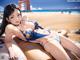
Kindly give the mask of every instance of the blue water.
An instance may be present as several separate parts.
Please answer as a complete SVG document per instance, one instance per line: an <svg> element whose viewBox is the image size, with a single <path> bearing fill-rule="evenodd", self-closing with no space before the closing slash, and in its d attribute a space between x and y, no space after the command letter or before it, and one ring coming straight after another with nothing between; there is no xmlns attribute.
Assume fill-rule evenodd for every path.
<svg viewBox="0 0 80 60"><path fill-rule="evenodd" d="M21 11L23 12L55 12L68 13L75 13L80 14L80 9L56 9L54 10L30 10L32 11L26 10ZM0 13L2 12L4 11L0 11Z"/></svg>
<svg viewBox="0 0 80 60"><path fill-rule="evenodd" d="M25 10L22 12L70 12L68 13L75 12L80 13L80 9L62 9L64 10L60 9L55 9L57 10L34 10L28 11L30 10Z"/></svg>

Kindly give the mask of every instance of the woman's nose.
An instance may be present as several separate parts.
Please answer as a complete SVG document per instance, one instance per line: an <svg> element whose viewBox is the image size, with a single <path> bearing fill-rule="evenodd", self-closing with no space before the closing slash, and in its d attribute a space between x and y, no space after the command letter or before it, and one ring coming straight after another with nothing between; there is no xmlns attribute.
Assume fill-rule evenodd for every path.
<svg viewBox="0 0 80 60"><path fill-rule="evenodd" d="M17 17L16 20L19 21L21 20Z"/></svg>
<svg viewBox="0 0 80 60"><path fill-rule="evenodd" d="M18 16L16 19L19 20Z"/></svg>

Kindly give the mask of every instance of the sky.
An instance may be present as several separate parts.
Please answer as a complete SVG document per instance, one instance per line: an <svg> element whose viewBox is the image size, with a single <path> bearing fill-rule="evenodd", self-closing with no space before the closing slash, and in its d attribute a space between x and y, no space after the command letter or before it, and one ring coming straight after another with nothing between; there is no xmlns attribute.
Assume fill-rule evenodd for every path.
<svg viewBox="0 0 80 60"><path fill-rule="evenodd" d="M39 10L44 9L42 10L55 9L65 9L72 8L76 8L80 9L80 0L30 0L30 5L32 10ZM0 0L0 11L2 11L7 4L11 3L18 4L18 0Z"/></svg>
<svg viewBox="0 0 80 60"><path fill-rule="evenodd" d="M45 9L62 9L69 8L80 7L80 2L75 2L77 1L71 2L68 0L38 0L40 1L36 0L35 1L33 0L34 1L30 0L33 7L37 7L38 8L39 7Z"/></svg>

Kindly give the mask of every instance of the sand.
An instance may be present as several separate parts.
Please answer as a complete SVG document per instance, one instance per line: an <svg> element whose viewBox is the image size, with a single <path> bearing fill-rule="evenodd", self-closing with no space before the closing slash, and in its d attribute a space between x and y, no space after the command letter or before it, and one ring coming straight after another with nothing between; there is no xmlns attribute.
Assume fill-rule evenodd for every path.
<svg viewBox="0 0 80 60"><path fill-rule="evenodd" d="M37 20L43 27L50 27L50 28L55 30L59 29L60 30L61 29L69 30L72 31L77 29L80 29L80 14L66 14L65 12L63 15L62 13L53 13L53 12L31 12L31 13L26 13L24 12L23 15L26 15L27 17L26 19L30 19L30 20ZM74 39L76 40L75 37L79 37L77 39L79 39L80 42L80 35L71 35L71 37L70 38L74 40ZM2 52L0 48L0 54ZM80 47L80 44L75 44L78 45ZM75 38L73 39L73 37ZM74 36L76 36L74 37ZM69 34L70 34L70 33Z"/></svg>
<svg viewBox="0 0 80 60"><path fill-rule="evenodd" d="M80 29L80 14L68 14L68 13L54 13L54 12L28 12L27 14L26 12L23 12L23 16L28 16L24 18L29 19L29 20L37 20L43 27L50 27L51 29L53 29L53 30L67 30L69 33L68 35L69 35L70 39L72 39L72 40L77 40L77 41L80 41L80 34L78 35L76 34L76 35L74 34L74 32L73 33L70 33L71 31L74 31L78 29ZM75 37L74 37L75 36Z"/></svg>
<svg viewBox="0 0 80 60"><path fill-rule="evenodd" d="M40 22L40 24L44 27L51 27L53 29L67 29L71 30L76 29L80 29L80 14L70 14L62 13L64 14L60 13L48 12L37 12L25 13L24 11L23 15L25 15L29 18L27 19L38 20L36 21Z"/></svg>

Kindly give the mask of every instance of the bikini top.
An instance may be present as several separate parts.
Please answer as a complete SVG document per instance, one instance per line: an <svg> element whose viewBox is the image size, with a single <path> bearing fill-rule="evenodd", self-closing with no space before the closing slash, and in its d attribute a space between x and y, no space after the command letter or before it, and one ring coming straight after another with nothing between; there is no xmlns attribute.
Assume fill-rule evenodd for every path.
<svg viewBox="0 0 80 60"><path fill-rule="evenodd" d="M43 29L41 30L45 29L41 27L43 26L41 26L36 22L33 24L35 25L35 29L33 30L29 28L30 29L26 29L23 33L21 30L22 33L25 37L27 41L34 40L38 38L39 38L49 35L51 33L50 30L45 30L49 33L48 34L37 32L33 31L36 30ZM60 42L60 38L59 34L54 34L56 35L52 36L52 39L57 41ZM32 21L31 20L31 22L32 22Z"/></svg>
<svg viewBox="0 0 80 60"><path fill-rule="evenodd" d="M30 28L28 29L24 30L26 31L21 31L24 36L26 39L28 41L34 38L37 33L36 33ZM35 27L34 30L39 29L43 29L43 27L39 25L39 23L35 21L30 20L30 21L27 22L32 22L33 23Z"/></svg>

